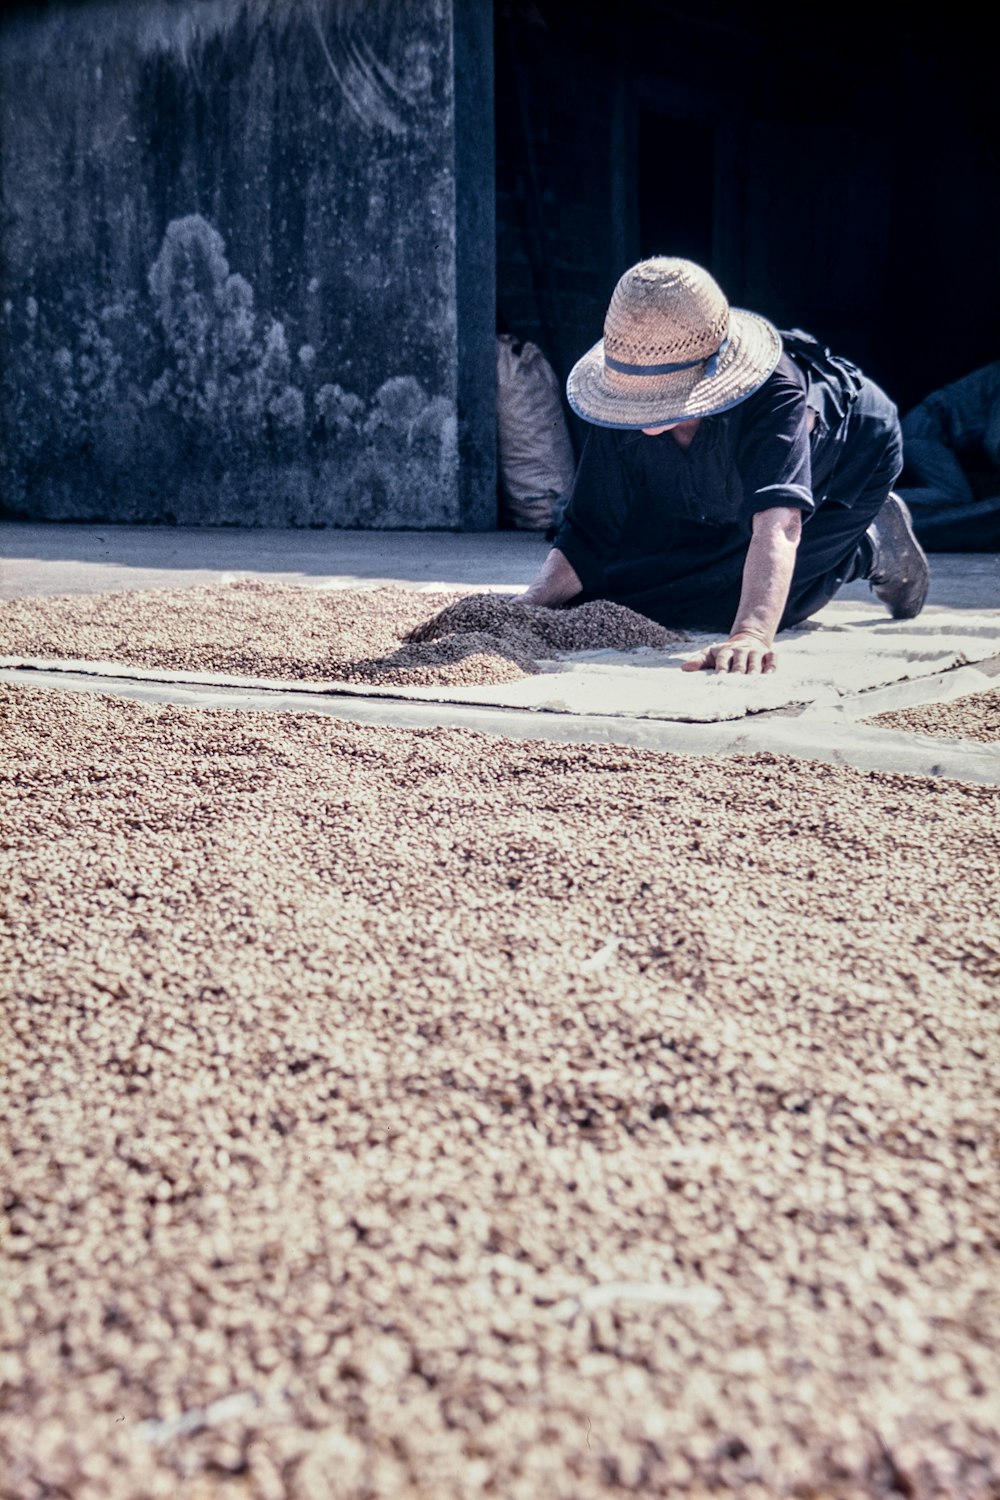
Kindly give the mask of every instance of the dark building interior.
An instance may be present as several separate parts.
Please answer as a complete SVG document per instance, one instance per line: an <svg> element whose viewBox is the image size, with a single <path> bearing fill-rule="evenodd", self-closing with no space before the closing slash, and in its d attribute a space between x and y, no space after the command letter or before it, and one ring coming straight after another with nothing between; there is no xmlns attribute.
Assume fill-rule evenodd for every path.
<svg viewBox="0 0 1000 1500"><path fill-rule="evenodd" d="M684 254L710 267L735 305L751 307L783 327L803 327L863 366L905 410L930 391L996 358L1000 349L1000 255L995 52L983 29L936 9L881 7L809 15L798 8L637 0L587 5L565 0L498 0L495 10L498 315L512 332L540 343L560 376L600 336L607 299L621 271L647 254Z"/></svg>

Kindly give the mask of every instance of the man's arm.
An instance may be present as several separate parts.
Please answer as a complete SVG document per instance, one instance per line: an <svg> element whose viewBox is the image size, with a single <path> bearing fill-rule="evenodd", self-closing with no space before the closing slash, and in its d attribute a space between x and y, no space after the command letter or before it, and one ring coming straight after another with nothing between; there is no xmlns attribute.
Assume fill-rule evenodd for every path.
<svg viewBox="0 0 1000 1500"><path fill-rule="evenodd" d="M802 525L801 511L794 507L777 507L755 513L752 524L753 530L743 571L742 588L737 614L728 641L711 647L682 666L687 672L711 667L717 672L751 673L773 671L776 665L773 643L788 597Z"/></svg>
<svg viewBox="0 0 1000 1500"><path fill-rule="evenodd" d="M525 593L517 597L519 602L534 605L554 607L566 602L582 592L582 583L575 570L560 550L554 546L548 554L539 572Z"/></svg>

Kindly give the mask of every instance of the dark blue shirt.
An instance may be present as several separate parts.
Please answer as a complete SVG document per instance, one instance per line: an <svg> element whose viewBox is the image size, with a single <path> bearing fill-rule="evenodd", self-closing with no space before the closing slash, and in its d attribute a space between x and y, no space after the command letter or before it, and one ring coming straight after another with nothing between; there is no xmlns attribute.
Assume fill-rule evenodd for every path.
<svg viewBox="0 0 1000 1500"><path fill-rule="evenodd" d="M756 513L776 507L795 507L807 517L832 493L838 461L850 436L850 410L864 379L852 364L831 355L808 336L797 331L783 335L785 350L774 372L756 393L731 410L702 420L687 450L668 431L653 437L637 432L594 427L588 434L567 511L554 543L576 570L586 593L612 592L615 597L648 588L652 580L671 588L679 601L689 588L693 597L732 588L741 575ZM806 412L814 412L812 436Z"/></svg>

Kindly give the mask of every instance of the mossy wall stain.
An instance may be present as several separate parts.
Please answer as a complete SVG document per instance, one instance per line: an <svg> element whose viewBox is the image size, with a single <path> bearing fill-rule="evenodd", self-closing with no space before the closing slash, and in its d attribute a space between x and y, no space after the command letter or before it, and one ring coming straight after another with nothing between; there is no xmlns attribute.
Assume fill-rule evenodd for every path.
<svg viewBox="0 0 1000 1500"><path fill-rule="evenodd" d="M108 4L13 15L0 34L4 278L2 336L3 503L7 514L51 519L395 527L460 526L455 278L454 116L449 4L295 0L279 6L244 0L176 4Z"/></svg>

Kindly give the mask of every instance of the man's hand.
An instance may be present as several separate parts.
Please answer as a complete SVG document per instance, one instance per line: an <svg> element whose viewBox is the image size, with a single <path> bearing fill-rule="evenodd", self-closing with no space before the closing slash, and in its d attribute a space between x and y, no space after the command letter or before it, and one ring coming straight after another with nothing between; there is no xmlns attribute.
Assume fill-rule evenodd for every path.
<svg viewBox="0 0 1000 1500"><path fill-rule="evenodd" d="M745 675L775 671L776 661L773 643L788 596L802 524L801 512L793 507L774 507L753 516L752 535L744 567L740 603L728 641L709 647L697 657L683 664L684 671L711 669L718 673Z"/></svg>
<svg viewBox="0 0 1000 1500"><path fill-rule="evenodd" d="M776 658L772 643L764 637L748 631L742 631L733 634L726 642L711 646L694 658L682 664L683 671L711 669L718 673L725 673L747 675L757 672L766 673L774 671L776 667Z"/></svg>

